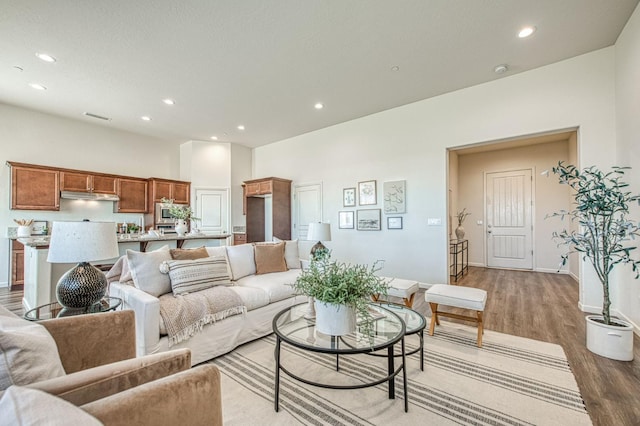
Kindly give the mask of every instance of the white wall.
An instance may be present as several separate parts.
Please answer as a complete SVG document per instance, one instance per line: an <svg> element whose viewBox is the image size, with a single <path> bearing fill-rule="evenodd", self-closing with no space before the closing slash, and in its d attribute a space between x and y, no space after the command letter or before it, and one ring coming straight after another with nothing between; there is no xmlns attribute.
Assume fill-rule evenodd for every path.
<svg viewBox="0 0 640 426"><path fill-rule="evenodd" d="M252 150L242 145L232 144L231 149L231 214L232 226L245 226L246 222L246 217L243 213L243 199L242 182L252 179Z"/></svg>
<svg viewBox="0 0 640 426"><path fill-rule="evenodd" d="M626 25L615 46L616 84L615 91L616 95L617 131L617 165L634 167L626 176L627 180L631 183L631 191L636 194L640 193L640 122L639 118L640 104L640 38L640 7L636 10ZM616 275L612 291L613 307L626 318L634 323L637 330L640 325L640 281L635 279L630 267L626 267ZM633 219L640 220L640 207L636 205L631 207ZM640 258L640 248L636 248L635 253L635 259ZM638 247L637 239L633 244Z"/></svg>
<svg viewBox="0 0 640 426"><path fill-rule="evenodd" d="M177 179L179 171L178 148L176 143L134 134L91 123L82 119L74 120L41 113L0 103L0 165L0 229L0 285L6 285L8 277L9 242L5 237L7 227L15 226L13 219L23 218L41 220L67 220L87 218L97 220L134 221L141 215L113 214L113 203L82 202L61 200L61 212L49 212L10 210L10 168L4 166L6 161L12 161L147 178L153 176Z"/></svg>
<svg viewBox="0 0 640 426"><path fill-rule="evenodd" d="M379 113L255 149L254 154L255 177L276 176L292 179L296 182L322 181L324 192L324 215L335 225L338 210L342 210L342 188L355 186L358 181L376 179L379 184L387 180L407 179L407 212L404 216L404 231L363 232L337 229L333 225L332 240L327 246L333 249L335 257L348 261L370 263L377 259L386 259L385 274L428 282L447 282L447 163L446 148L576 127L580 127L580 163L609 165L615 162L615 153L610 144L615 138L614 81L614 51L611 47L534 70ZM593 281L584 283L583 303L599 304ZM442 226L427 226L428 217L442 218Z"/></svg>
<svg viewBox="0 0 640 426"><path fill-rule="evenodd" d="M521 169L532 169L534 181L534 194L533 218L534 232L533 236L534 252L534 270L542 272L556 272L564 249L557 248L557 243L552 240L552 233L570 225L567 220L563 224L557 217L544 220L546 216L562 209L569 209L568 186L558 184L557 177L552 174L548 177L541 176L540 171L549 170L560 161L568 162L568 141L562 141L479 153L459 155L459 174L458 181L459 193L457 201L459 208L466 207L470 214L465 221L464 226L469 244L469 263L485 267L486 260L485 224L477 225L478 220L484 221L484 173ZM569 270L565 266L563 270Z"/></svg>

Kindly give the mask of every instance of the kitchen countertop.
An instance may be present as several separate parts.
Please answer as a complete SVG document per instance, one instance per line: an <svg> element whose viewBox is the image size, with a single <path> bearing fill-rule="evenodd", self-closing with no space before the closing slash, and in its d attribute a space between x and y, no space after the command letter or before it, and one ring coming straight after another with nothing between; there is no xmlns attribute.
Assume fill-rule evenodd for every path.
<svg viewBox="0 0 640 426"><path fill-rule="evenodd" d="M146 246L146 243L156 241L177 241L178 247L181 247L183 242L187 240L212 239L225 239L231 236L228 234L211 234L201 233L199 234L188 234L184 236L179 236L176 234L167 234L163 236L152 236L148 234L139 235L135 234L126 234L118 236L118 243L133 243L138 242ZM26 246L43 248L49 245L50 236L33 236L26 238L16 238L19 242Z"/></svg>

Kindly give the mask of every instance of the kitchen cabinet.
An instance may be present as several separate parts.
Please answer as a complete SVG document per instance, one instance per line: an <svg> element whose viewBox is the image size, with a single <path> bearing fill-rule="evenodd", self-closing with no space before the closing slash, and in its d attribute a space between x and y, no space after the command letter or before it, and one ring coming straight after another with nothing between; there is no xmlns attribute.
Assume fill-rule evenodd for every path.
<svg viewBox="0 0 640 426"><path fill-rule="evenodd" d="M60 186L62 191L87 192L110 194L116 194L117 188L117 178L112 176L79 172L61 171L60 174Z"/></svg>
<svg viewBox="0 0 640 426"><path fill-rule="evenodd" d="M117 178L117 194L121 200L115 203L115 212L120 213L147 213L147 194L148 182L146 179L126 178Z"/></svg>
<svg viewBox="0 0 640 426"><path fill-rule="evenodd" d="M291 180L273 177L257 179L244 182L246 222L246 242L255 242L271 240L274 236L283 240L289 240L291 236Z"/></svg>
<svg viewBox="0 0 640 426"><path fill-rule="evenodd" d="M11 281L10 285L11 289L15 289L15 286L20 286L24 284L24 245L16 240L11 240Z"/></svg>
<svg viewBox="0 0 640 426"><path fill-rule="evenodd" d="M234 238L233 241L233 245L238 245L245 244L247 241L246 234L235 233L233 234Z"/></svg>
<svg viewBox="0 0 640 426"><path fill-rule="evenodd" d="M162 198L173 199L175 204L190 204L190 183L188 182L154 178L149 179L151 187L151 195L150 199L152 203L161 202Z"/></svg>
<svg viewBox="0 0 640 426"><path fill-rule="evenodd" d="M30 210L47 210L58 211L60 207L59 174L58 170L45 167L34 166L17 163L7 162L11 168L11 209Z"/></svg>

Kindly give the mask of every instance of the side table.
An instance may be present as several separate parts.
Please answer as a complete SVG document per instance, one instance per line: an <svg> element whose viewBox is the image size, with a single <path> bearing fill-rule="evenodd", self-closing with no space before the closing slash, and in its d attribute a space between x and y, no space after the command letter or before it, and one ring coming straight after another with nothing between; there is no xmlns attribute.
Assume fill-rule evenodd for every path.
<svg viewBox="0 0 640 426"><path fill-rule="evenodd" d="M468 240L450 240L450 257L451 255L450 266L451 270L450 272L450 276L454 277L454 281L457 282L458 278L464 275L465 272L468 272Z"/></svg>
<svg viewBox="0 0 640 426"><path fill-rule="evenodd" d="M122 304L122 299L114 297L105 297L98 302L88 307L82 308L65 308L57 302L54 302L36 307L28 311L24 314L24 318L31 321L37 321L47 319L97 313L105 312L115 310Z"/></svg>

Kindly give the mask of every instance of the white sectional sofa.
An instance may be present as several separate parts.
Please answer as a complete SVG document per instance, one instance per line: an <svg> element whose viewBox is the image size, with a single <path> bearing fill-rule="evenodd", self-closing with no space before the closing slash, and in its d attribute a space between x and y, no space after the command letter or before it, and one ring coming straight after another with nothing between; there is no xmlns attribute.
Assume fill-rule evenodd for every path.
<svg viewBox="0 0 640 426"><path fill-rule="evenodd" d="M297 241L287 241L275 245L271 243L216 247L206 247L207 254L213 259L225 259L231 283L224 280L224 272L215 279L241 299L242 312L206 320L195 327L196 331L191 330L189 338L172 339L167 333L163 317L167 317L166 298L177 299L203 295L216 289L213 287L184 294L177 294L180 287L176 284L178 280L172 273L180 268L197 268L198 264L207 263L207 259L170 261L168 247L149 253L127 252L107 275L110 280L109 295L123 299L123 308L135 310L137 356L161 352L171 349L187 348L191 350L192 366L228 352L241 344L272 333L272 320L277 313L289 306L306 301L306 297L295 295L290 284L294 283L300 271ZM173 268L166 277L156 269L168 269ZM166 278L170 278L171 289L166 294ZM173 304L177 300L167 300Z"/></svg>

